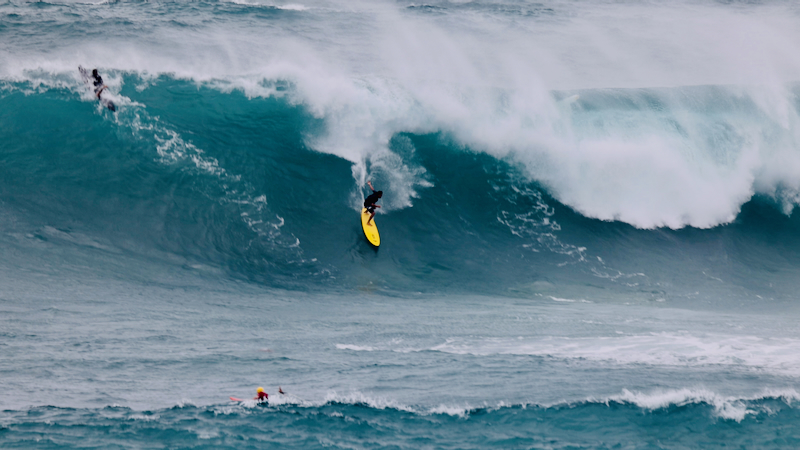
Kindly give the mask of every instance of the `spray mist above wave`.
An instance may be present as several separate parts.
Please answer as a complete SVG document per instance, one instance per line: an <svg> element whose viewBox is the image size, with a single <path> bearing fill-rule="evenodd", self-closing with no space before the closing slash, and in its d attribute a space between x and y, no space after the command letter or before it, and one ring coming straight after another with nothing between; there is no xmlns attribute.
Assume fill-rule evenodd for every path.
<svg viewBox="0 0 800 450"><path fill-rule="evenodd" d="M271 9L244 4L185 9L135 5L65 6L44 11L11 5L23 29L78 14L73 24L46 33L47 46L33 39L2 49L2 79L24 79L30 71L61 73L85 60L107 68L146 76L169 74L226 89L241 89L249 96L284 96L324 121L324 131L308 134L308 145L319 151L336 155L353 163L354 188L377 174L398 197L389 209L406 207L430 185L424 171L389 146L396 134L444 132L467 149L517 161L559 201L592 218L622 221L642 228L691 226L705 228L733 221L741 205L757 192L779 198L788 213L800 199L800 142L796 93L789 87L800 78L800 60L790 43L800 40L796 22L798 11L789 4L737 6L683 2L666 5L605 3L578 6L562 3L526 12L503 2L469 3L433 2L434 10L387 2L371 3L303 2L303 8ZM82 24L95 29L129 29L130 36L101 42L83 40ZM286 80L292 88L278 94L274 80ZM559 102L560 93L580 94Z"/></svg>

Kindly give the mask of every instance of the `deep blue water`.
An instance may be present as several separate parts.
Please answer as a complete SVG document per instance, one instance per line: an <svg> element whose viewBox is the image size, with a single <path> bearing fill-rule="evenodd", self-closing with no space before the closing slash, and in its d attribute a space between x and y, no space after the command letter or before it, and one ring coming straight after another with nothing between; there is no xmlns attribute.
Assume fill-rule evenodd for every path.
<svg viewBox="0 0 800 450"><path fill-rule="evenodd" d="M794 3L702 2L289 2L0 2L0 448L794 448L798 446L800 235L800 102L799 11ZM369 180L385 193L376 219L383 242L378 250L366 243L357 216ZM118 110L104 110L80 80L77 65L99 68ZM228 402L228 396L249 398L263 385L273 401L269 407Z"/></svg>

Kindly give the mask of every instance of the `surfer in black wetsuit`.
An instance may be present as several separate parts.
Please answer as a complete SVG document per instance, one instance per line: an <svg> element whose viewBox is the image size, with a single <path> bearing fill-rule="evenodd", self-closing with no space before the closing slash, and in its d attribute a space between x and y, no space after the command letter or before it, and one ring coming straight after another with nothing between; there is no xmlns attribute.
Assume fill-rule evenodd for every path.
<svg viewBox="0 0 800 450"><path fill-rule="evenodd" d="M97 69L93 69L92 74L93 79L93 84L95 87L95 92L98 99L102 91L108 87L103 83L102 77L98 73Z"/></svg>
<svg viewBox="0 0 800 450"><path fill-rule="evenodd" d="M371 181L367 181L368 185L373 192L366 198L364 202L364 206L371 215L367 222L368 226L375 215L375 208L380 208L380 206L375 203L382 197L382 191L376 191L371 184Z"/></svg>

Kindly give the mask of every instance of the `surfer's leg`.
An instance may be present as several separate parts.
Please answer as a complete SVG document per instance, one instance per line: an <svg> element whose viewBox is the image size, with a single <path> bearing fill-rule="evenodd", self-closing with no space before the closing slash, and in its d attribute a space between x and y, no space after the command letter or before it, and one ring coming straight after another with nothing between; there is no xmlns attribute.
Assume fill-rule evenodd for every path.
<svg viewBox="0 0 800 450"><path fill-rule="evenodd" d="M372 219L374 218L375 212L374 210L373 210L370 217L367 222L367 226L368 225L370 224Z"/></svg>

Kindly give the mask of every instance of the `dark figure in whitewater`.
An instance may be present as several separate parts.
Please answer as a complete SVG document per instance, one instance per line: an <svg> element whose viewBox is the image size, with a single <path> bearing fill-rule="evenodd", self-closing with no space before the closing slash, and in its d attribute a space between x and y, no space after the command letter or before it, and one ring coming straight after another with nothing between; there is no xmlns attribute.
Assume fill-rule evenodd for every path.
<svg viewBox="0 0 800 450"><path fill-rule="evenodd" d="M101 92L107 88L98 72L96 68L92 72L93 84L95 87L95 92L98 99L100 98Z"/></svg>
<svg viewBox="0 0 800 450"><path fill-rule="evenodd" d="M87 87L93 90L97 98L103 106L107 107L110 111L116 111L116 107L112 100L108 98L108 95L104 96L107 98L102 98L101 94L107 87L104 83L96 68L90 72L81 66L78 66L79 71L83 80Z"/></svg>
<svg viewBox="0 0 800 450"><path fill-rule="evenodd" d="M371 215L366 224L370 224L375 214L375 208L380 208L380 206L375 203L382 197L382 191L376 191L371 184L371 181L366 182L370 188L374 192L366 198L364 202L364 206Z"/></svg>

